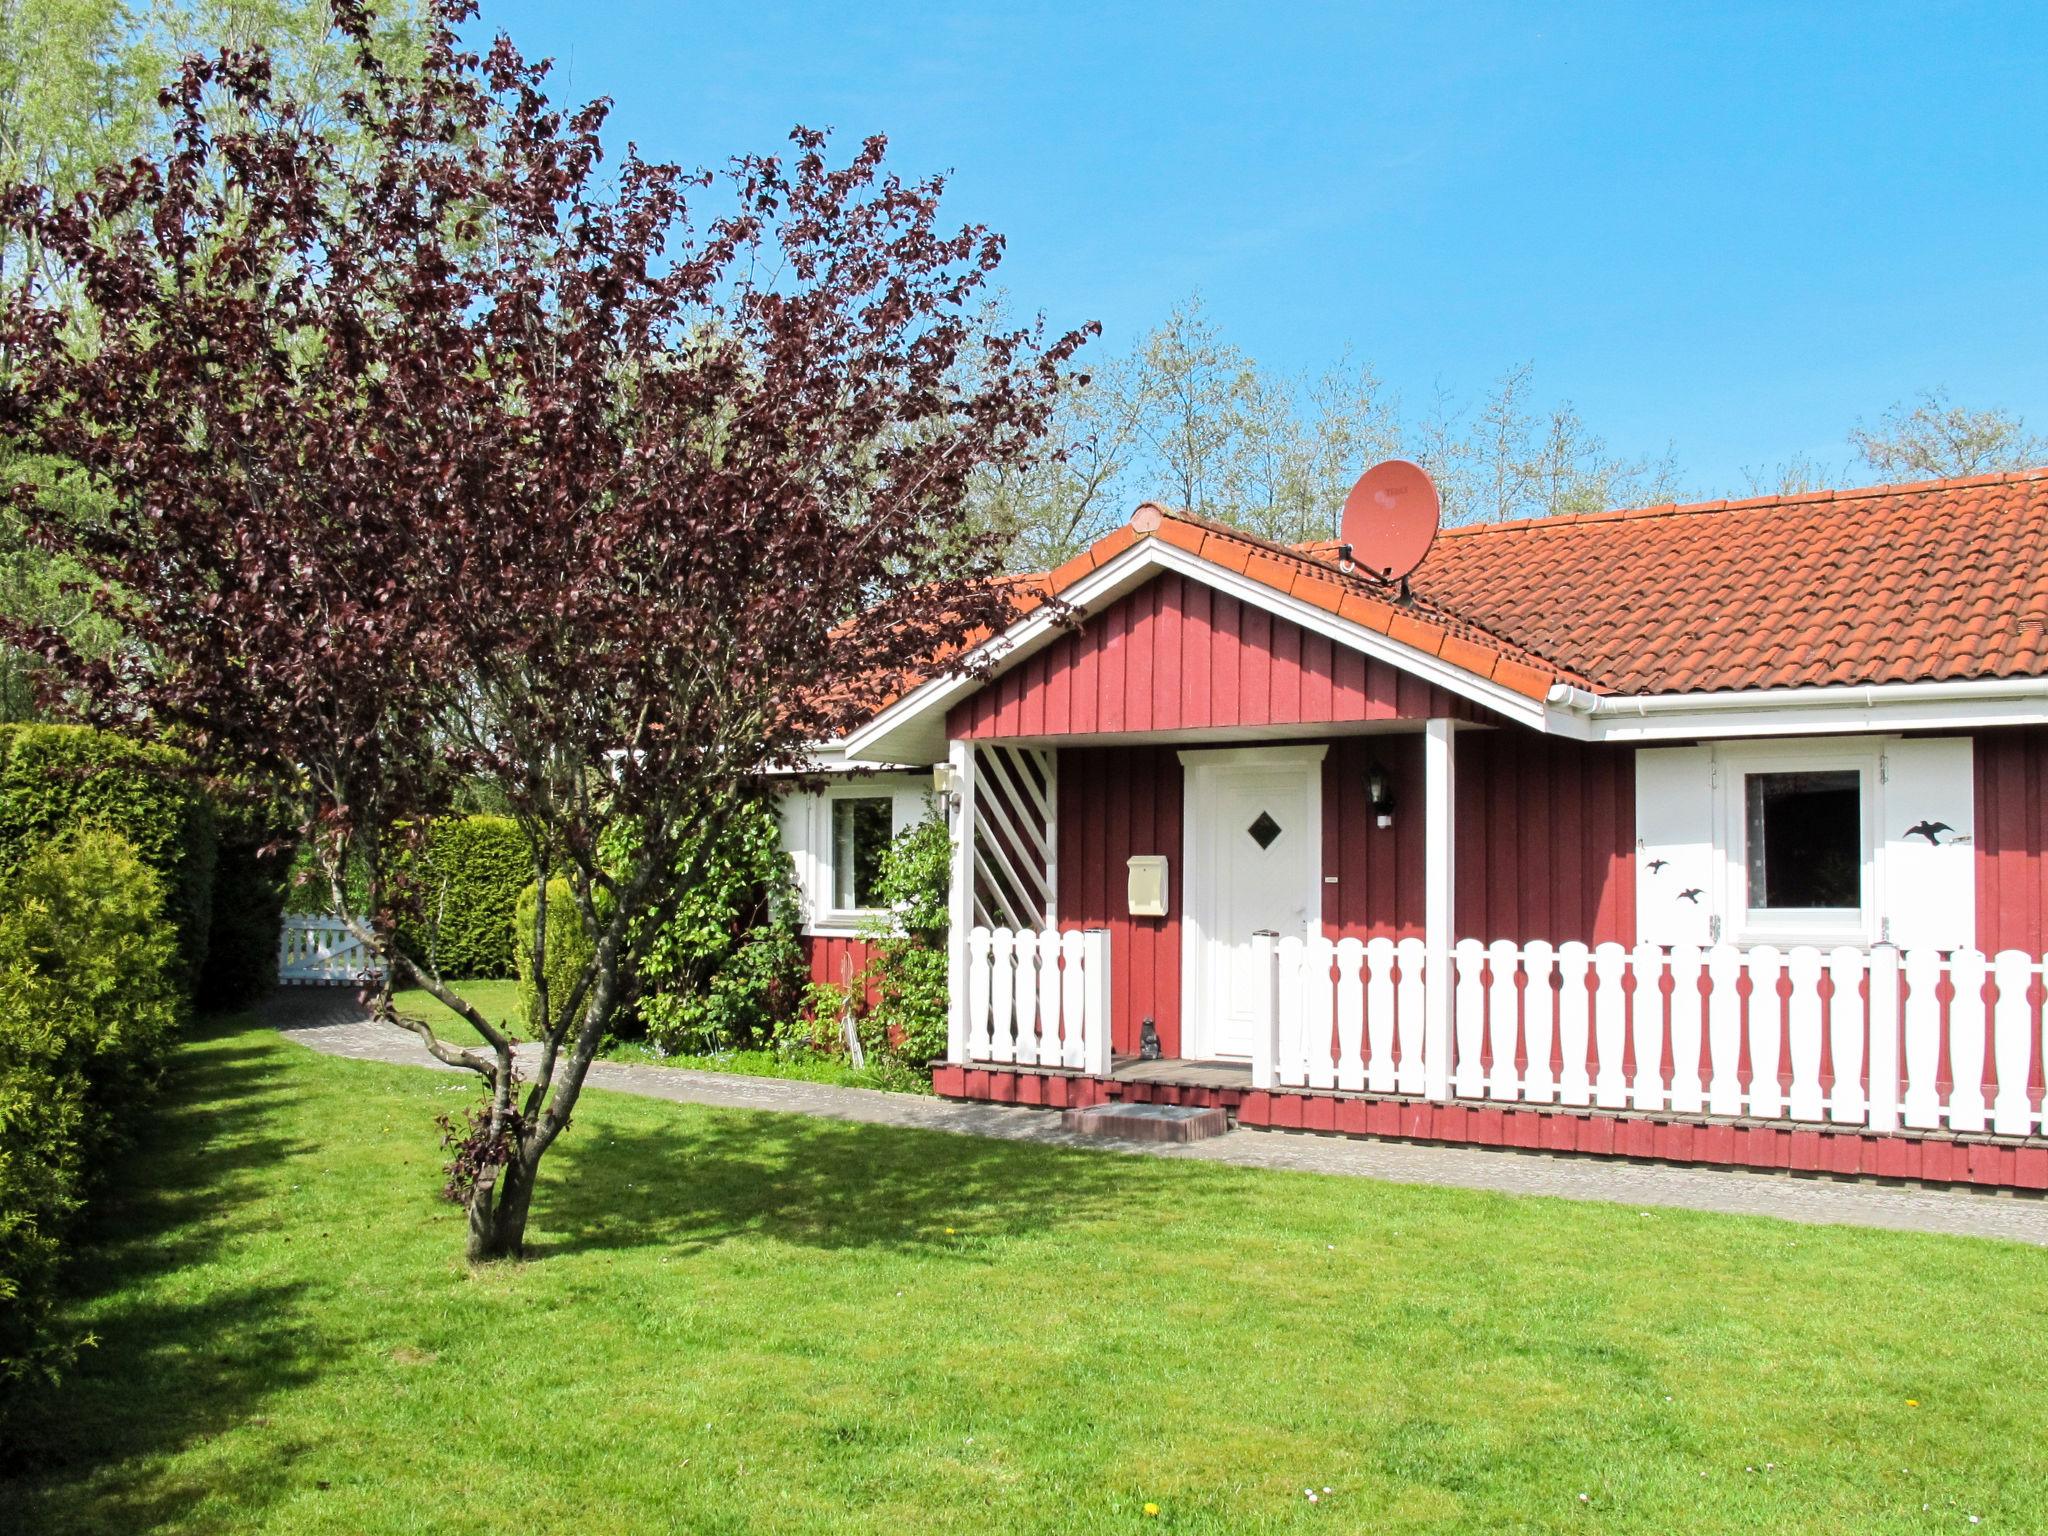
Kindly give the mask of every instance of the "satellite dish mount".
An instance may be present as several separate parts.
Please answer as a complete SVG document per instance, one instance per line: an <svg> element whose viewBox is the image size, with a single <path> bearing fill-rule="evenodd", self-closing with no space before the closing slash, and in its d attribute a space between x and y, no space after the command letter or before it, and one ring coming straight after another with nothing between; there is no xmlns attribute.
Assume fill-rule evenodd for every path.
<svg viewBox="0 0 2048 1536"><path fill-rule="evenodd" d="M1406 584L1406 578L1423 562L1439 530L1441 506L1438 492L1426 472L1412 462L1393 458L1375 465L1359 477L1346 498L1340 529L1340 542L1359 571L1381 582Z"/></svg>

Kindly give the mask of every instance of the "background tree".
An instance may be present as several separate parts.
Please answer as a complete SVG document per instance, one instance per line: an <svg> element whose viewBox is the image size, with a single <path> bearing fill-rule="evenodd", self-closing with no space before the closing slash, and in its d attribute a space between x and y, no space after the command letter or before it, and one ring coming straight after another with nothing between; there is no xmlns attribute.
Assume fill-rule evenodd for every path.
<svg viewBox="0 0 2048 1536"><path fill-rule="evenodd" d="M83 189L100 166L167 145L170 125L159 99L182 55L206 48L265 48L276 73L317 121L338 123L340 96L354 81L351 54L332 36L328 6L315 0L0 0L0 185L30 180L66 197ZM61 632L80 653L110 657L124 635L91 601L86 571L39 548L11 512L0 514L0 616ZM63 464L0 441L0 483L32 478L45 488L39 515L81 520L97 515L90 484ZM0 643L0 722L38 718L38 668L32 655ZM62 264L49 262L23 230L0 235L0 283L11 277L46 287L69 277ZM411 0L390 0L380 22L386 53L395 53L416 22Z"/></svg>
<svg viewBox="0 0 2048 1536"><path fill-rule="evenodd" d="M1929 390L1919 395L1911 406L1897 402L1881 416L1873 429L1858 424L1848 436L1865 466L1885 480L1902 481L1956 477L2032 467L2048 461L2048 440L2030 433L2020 416L1998 408L1972 410L1954 405L1945 390Z"/></svg>
<svg viewBox="0 0 2048 1536"><path fill-rule="evenodd" d="M979 521L1008 540L1013 569L1054 567L1121 522L1138 501L1156 496L1285 543L1334 537L1345 494L1363 467L1398 454L1421 462L1436 478L1449 524L1543 516L1675 499L1679 480L1673 455L1633 460L1614 454L1567 400L1540 410L1534 402L1534 366L1517 365L1475 403L1438 389L1423 412L1411 417L1370 365L1346 354L1321 375L1285 375L1263 367L1226 338L1197 295L1176 306L1160 326L1129 349L1066 381L1044 452L1028 466L977 484L973 504Z"/></svg>
<svg viewBox="0 0 2048 1536"><path fill-rule="evenodd" d="M178 79L169 151L103 170L79 196L36 183L0 193L5 235L50 252L69 280L0 294L0 432L81 469L108 510L88 526L42 518L42 536L100 582L100 602L138 641L111 664L85 665L56 633L37 636L114 715L176 728L221 757L293 775L336 894L353 859L367 874L363 931L397 977L423 987L474 1027L485 1048L461 1049L408 1018L436 1057L479 1074L488 1094L459 1141L453 1182L467 1207L472 1258L520 1253L540 1160L566 1126L635 959L635 935L656 930L767 763L798 764L971 634L1012 616L996 540L955 526L969 483L1030 459L1081 335L988 325L981 306L1002 242L984 229L940 227L941 184L889 175L880 138L835 162L822 135L798 130L791 156L745 156L710 174L625 157L600 181L602 101L565 115L545 98L546 74L502 38L481 58L458 42L469 5L446 0L431 15L415 67L390 68L365 10L335 6L365 89L342 93L340 125L322 125L252 50L187 61ZM447 981L394 944L404 838L464 782L486 786L526 836L539 893L528 918L536 1059L515 1065L510 1038ZM584 957L570 976L548 966L551 873L565 883ZM36 518L44 498L23 485L14 504Z"/></svg>

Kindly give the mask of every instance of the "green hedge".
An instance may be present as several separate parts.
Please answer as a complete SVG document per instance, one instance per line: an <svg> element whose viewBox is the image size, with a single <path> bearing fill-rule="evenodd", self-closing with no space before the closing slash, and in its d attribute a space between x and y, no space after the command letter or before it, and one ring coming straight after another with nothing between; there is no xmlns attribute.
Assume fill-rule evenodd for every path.
<svg viewBox="0 0 2048 1536"><path fill-rule="evenodd" d="M205 970L218 842L212 806L183 752L78 726L32 724L0 726L0 874L17 867L44 845L78 828L104 827L119 833L163 880L168 911L178 934L179 980L189 990Z"/></svg>
<svg viewBox="0 0 2048 1536"><path fill-rule="evenodd" d="M52 1376L68 1362L77 1342L53 1328L53 1302L68 1239L98 1170L126 1139L137 1107L154 1088L181 1011L176 932L165 912L163 883L121 836L101 828L42 843L0 881L0 1401L22 1379Z"/></svg>
<svg viewBox="0 0 2048 1536"><path fill-rule="evenodd" d="M533 882L532 854L513 819L492 815L473 815L437 821L428 832L422 848L406 865L414 885L413 898L399 925L400 940L415 958L432 962L445 978L504 977L514 974L512 922L521 891Z"/></svg>
<svg viewBox="0 0 2048 1536"><path fill-rule="evenodd" d="M593 937L585 923L570 882L560 876L547 883L546 968L550 1011L559 1014L594 951ZM522 1027L529 1039L544 1036L548 1021L538 1016L538 984L531 940L538 911L538 885L529 883L516 897L514 921L507 926L508 937L514 940ZM596 907L600 917L616 909L602 890L597 893Z"/></svg>

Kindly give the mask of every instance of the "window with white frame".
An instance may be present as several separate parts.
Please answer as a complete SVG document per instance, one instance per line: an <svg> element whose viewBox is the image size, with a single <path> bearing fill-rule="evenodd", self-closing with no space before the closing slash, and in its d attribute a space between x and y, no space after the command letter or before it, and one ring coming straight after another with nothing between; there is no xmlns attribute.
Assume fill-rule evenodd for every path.
<svg viewBox="0 0 2048 1536"><path fill-rule="evenodd" d="M883 795L842 795L831 798L831 906L837 913L871 910L876 900L874 888L883 854L893 835L894 797Z"/></svg>
<svg viewBox="0 0 2048 1536"><path fill-rule="evenodd" d="M1859 747L1808 749L1794 752L1733 750L1727 754L1731 777L1729 873L1738 884L1731 904L1740 915L1737 938L1750 942L1794 942L1870 938L1873 858L1869 810L1872 752Z"/></svg>
<svg viewBox="0 0 2048 1536"><path fill-rule="evenodd" d="M1861 910L1864 851L1861 775L1851 768L1745 774L1746 852L1749 905L1754 912L1843 914Z"/></svg>

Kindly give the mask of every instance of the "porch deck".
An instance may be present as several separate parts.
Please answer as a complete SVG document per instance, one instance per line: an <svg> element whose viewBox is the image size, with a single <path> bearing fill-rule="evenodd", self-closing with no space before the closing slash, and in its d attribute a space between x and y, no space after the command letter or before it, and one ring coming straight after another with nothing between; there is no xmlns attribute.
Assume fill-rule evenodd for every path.
<svg viewBox="0 0 2048 1536"><path fill-rule="evenodd" d="M1247 1090L1252 1087L1252 1070L1249 1063L1174 1057L1149 1060L1127 1056L1114 1058L1111 1075L1112 1081Z"/></svg>

